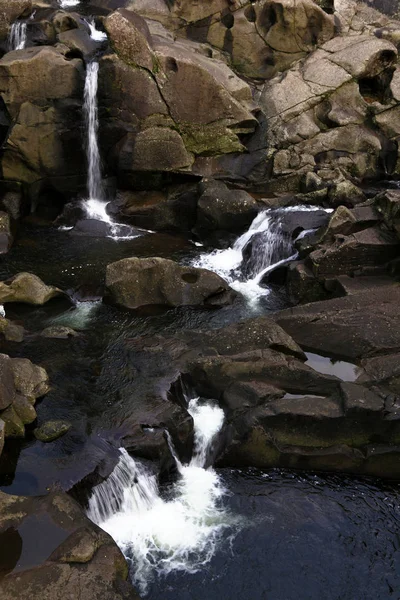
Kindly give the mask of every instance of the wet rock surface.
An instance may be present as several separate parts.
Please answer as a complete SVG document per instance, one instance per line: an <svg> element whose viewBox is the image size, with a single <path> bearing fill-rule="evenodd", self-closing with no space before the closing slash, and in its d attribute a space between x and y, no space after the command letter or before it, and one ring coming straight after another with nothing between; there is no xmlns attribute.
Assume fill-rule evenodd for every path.
<svg viewBox="0 0 400 600"><path fill-rule="evenodd" d="M0 589L3 597L8 599L41 597L50 599L63 598L67 596L93 598L134 600L139 598L127 580L127 567L124 557L112 539L85 517L79 505L66 494L54 492L43 498L32 498L8 495L0 492L0 537L2 544L0 575Z"/></svg>
<svg viewBox="0 0 400 600"><path fill-rule="evenodd" d="M107 267L106 280L106 301L126 308L135 309L148 305L172 307L177 306L223 306L232 302L235 294L221 277L210 271L181 266L169 260L156 257L157 258L139 259L135 258L122 260Z"/></svg>

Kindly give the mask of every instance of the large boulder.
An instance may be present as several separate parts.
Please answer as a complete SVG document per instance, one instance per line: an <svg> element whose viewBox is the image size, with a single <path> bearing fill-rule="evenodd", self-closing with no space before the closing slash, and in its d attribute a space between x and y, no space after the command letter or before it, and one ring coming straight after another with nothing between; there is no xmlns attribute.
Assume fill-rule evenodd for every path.
<svg viewBox="0 0 400 600"><path fill-rule="evenodd" d="M0 410L6 409L14 401L16 393L14 381L14 376L11 359L6 355L0 353Z"/></svg>
<svg viewBox="0 0 400 600"><path fill-rule="evenodd" d="M84 73L82 60L66 56L68 48L63 46L57 48L44 46L30 48L7 53L0 61L0 93L12 122L5 145L1 161L3 177L9 180L16 180L30 185L37 195L41 189L53 189L64 192L77 184L84 175L85 171L80 127L71 127L71 123L80 123L81 115Z"/></svg>
<svg viewBox="0 0 400 600"><path fill-rule="evenodd" d="M106 293L105 298L107 302L131 309L136 309L146 305L173 307L182 306L220 306L231 303L235 295L226 282L216 274L208 270L182 266L171 260L156 257L154 258L127 258L108 265L106 273Z"/></svg>
<svg viewBox="0 0 400 600"><path fill-rule="evenodd" d="M29 359L15 358L0 354L0 419L2 423L2 438L13 437L25 437L25 425L31 424L37 417L34 405L37 399L43 397L50 390L47 372L41 367L34 364Z"/></svg>
<svg viewBox="0 0 400 600"><path fill-rule="evenodd" d="M100 62L99 95L100 116L102 115L100 140L103 154L108 157L117 174L120 187L132 190L140 186L157 187L158 183L155 173L179 173L210 174L208 158L246 153L241 135L254 132L257 122L252 112L255 107L249 85L236 76L222 60L213 57L210 49L184 39L174 40L164 28L152 32L140 17L127 10L118 10L107 18L108 33L116 54L105 55ZM148 173L143 181L142 173Z"/></svg>
<svg viewBox="0 0 400 600"><path fill-rule="evenodd" d="M258 211L258 205L255 199L243 190L229 190L227 186L222 182L205 180L200 186L200 195L197 206L196 232L201 234L206 235L213 231L226 231L234 233L243 232L251 223L255 217Z"/></svg>
<svg viewBox="0 0 400 600"><path fill-rule="evenodd" d="M24 272L16 275L10 279L0 282L0 303L18 302L36 305L42 305L54 298L65 294L61 290L53 286L48 286L38 277L33 274Z"/></svg>
<svg viewBox="0 0 400 600"><path fill-rule="evenodd" d="M3 600L26 600L39 597L45 600L60 600L68 597L75 598L81 597L90 600L101 598L105 600L139 600L139 596L128 581L128 567L121 552L110 536L95 525L86 517L78 504L66 493L54 492L45 497L35 498L31 497L15 496L0 493L0 534L1 546L12 550L2 554L0 573L0 590ZM22 546L27 547L32 543L36 544L34 552L22 552Z"/></svg>

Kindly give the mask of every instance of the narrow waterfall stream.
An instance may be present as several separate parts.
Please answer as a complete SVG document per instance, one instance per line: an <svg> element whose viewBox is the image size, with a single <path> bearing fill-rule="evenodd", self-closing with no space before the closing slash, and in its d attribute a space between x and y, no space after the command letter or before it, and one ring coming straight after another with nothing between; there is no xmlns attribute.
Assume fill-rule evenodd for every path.
<svg viewBox="0 0 400 600"><path fill-rule="evenodd" d="M11 51L24 49L26 44L27 38L27 23L23 21L15 21L12 25L10 31L8 42L8 49Z"/></svg>
<svg viewBox="0 0 400 600"><path fill-rule="evenodd" d="M84 92L84 111L86 127L86 149L88 169L87 182L87 186L88 198L83 201L84 208L89 219L101 221L109 225L110 232L109 236L116 240L127 239L133 239L139 235L128 225L115 223L108 213L106 209L108 202L102 181L101 162L98 140L98 132L99 128L97 95L98 91L99 62L93 61L87 64L87 68ZM95 29L94 23L91 26L91 32L92 38L95 31L99 38L102 33Z"/></svg>
<svg viewBox="0 0 400 600"><path fill-rule="evenodd" d="M283 228L282 221L285 214L292 212L316 211L322 209L312 206L294 206L284 208L268 209L259 213L255 218L247 231L236 240L232 247L222 250L215 250L209 253L201 255L192 262L193 266L209 269L217 273L227 281L231 287L243 295L251 302L255 302L261 297L269 294L269 288L262 285L262 281L268 272L297 258L297 252L294 246L294 242L308 232L304 230L297 238L293 239L291 234Z"/></svg>
<svg viewBox="0 0 400 600"><path fill-rule="evenodd" d="M89 503L88 516L115 539L131 566L131 577L144 594L149 584L155 577L178 571L196 572L203 565L211 560L223 532L235 523L235 519L224 510L221 501L226 492L217 473L211 468L206 468L207 460L215 440L222 427L224 420L223 410L216 405L202 402L196 398L189 400L188 411L194 419L194 451L189 465L178 464L179 477L165 496L161 496L155 477L139 462L122 449L119 462L111 476L104 482L94 488Z"/></svg>

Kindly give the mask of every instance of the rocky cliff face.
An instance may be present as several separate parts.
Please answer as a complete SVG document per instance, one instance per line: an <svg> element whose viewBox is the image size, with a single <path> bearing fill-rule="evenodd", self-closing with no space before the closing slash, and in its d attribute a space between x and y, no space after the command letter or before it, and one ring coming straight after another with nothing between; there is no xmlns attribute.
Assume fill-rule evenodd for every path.
<svg viewBox="0 0 400 600"><path fill-rule="evenodd" d="M66 200L83 184L85 167L82 151L82 103L85 61L100 51L100 87L99 92L101 148L105 174L115 176L120 189L159 188L166 183L205 176L221 178L242 187L278 192L289 191L318 192L319 201L325 200L329 189L346 180L356 184L399 172L398 144L400 104L398 54L400 27L388 6L385 15L367 4L349 0L323 2L282 0L190 2L92 1L91 5L108 35L108 45L92 41L87 25L79 15L41 6L28 24L27 49L6 53L0 61L3 151L1 161L3 189L10 189L10 182L18 182L34 203L54 192ZM3 41L13 19L29 14L31 3L13 3L13 13L4 7Z"/></svg>

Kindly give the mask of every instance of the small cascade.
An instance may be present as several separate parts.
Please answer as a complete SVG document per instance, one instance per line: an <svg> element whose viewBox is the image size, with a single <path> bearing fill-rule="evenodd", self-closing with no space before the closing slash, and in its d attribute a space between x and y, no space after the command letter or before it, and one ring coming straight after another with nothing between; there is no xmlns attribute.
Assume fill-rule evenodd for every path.
<svg viewBox="0 0 400 600"><path fill-rule="evenodd" d="M122 449L119 462L111 476L104 482L94 488L89 503L88 516L112 536L123 552L131 566L132 579L144 595L153 577L179 570L195 572L211 559L223 532L236 521L222 509L221 500L226 492L218 475L212 468L205 469L206 462L214 441L223 426L224 416L222 409L207 402L202 404L198 398L189 400L188 409L194 420L194 453L189 465L183 465L177 460L179 478L168 490L168 498L161 496L154 475ZM174 457L176 454L171 438L167 435Z"/></svg>
<svg viewBox="0 0 400 600"><path fill-rule="evenodd" d="M74 7L80 4L80 0L59 0L59 4L62 9L67 8Z"/></svg>
<svg viewBox="0 0 400 600"><path fill-rule="evenodd" d="M224 250L216 250L210 253L202 255L193 261L193 266L209 269L217 273L227 281L231 287L246 297L252 302L257 301L260 297L268 295L270 290L262 285L263 278L271 271L278 267L296 259L297 253L291 233L283 227L283 218L287 213L294 212L313 211L322 210L318 207L306 206L294 206L285 208L273 209L268 209L259 213L253 221L248 231L238 238L232 247Z"/></svg>
<svg viewBox="0 0 400 600"><path fill-rule="evenodd" d="M108 203L102 181L101 164L101 160L98 142L98 131L99 127L97 95L98 89L98 80L99 66L98 62L94 61L87 65L84 93L84 111L86 127L86 149L88 169L87 184L88 198L82 202L88 218L106 223L109 227L110 231L110 237L114 239L133 239L139 235L128 225L124 225L115 223L107 212L106 208Z"/></svg>
<svg viewBox="0 0 400 600"><path fill-rule="evenodd" d="M8 49L11 51L24 49L26 44L27 38L27 23L23 21L16 21L12 24L8 40Z"/></svg>
<svg viewBox="0 0 400 600"><path fill-rule="evenodd" d="M107 34L104 32L97 29L95 23L94 19L89 19L91 20L84 19L85 22L89 28L90 32L90 36L92 40L99 42L104 42L107 38Z"/></svg>

